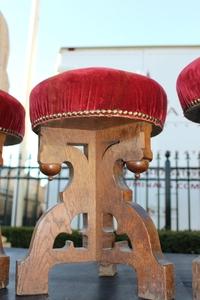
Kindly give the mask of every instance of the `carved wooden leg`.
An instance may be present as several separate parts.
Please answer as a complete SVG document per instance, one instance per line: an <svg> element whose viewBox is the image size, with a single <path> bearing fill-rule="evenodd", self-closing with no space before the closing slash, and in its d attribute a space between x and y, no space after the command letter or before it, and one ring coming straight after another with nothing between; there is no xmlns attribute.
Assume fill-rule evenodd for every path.
<svg viewBox="0 0 200 300"><path fill-rule="evenodd" d="M130 140L125 138L125 131L123 140L110 146L104 153L103 159L98 167L99 174L101 174L101 187L108 185L110 190L104 190L106 201L101 201L102 219L105 212L115 217L118 223L117 234L126 234L131 242L132 250L127 247L126 243L115 243L115 247L112 249L103 248L101 260L115 264L119 263L128 264L136 270L138 281L138 296L146 299L159 300L169 300L174 298L174 268L172 264L165 261L161 250L158 234L152 221L146 211L136 203L132 204L132 193L126 185L123 178L123 161L133 161L132 166L142 165L142 159L151 159L151 153L149 149L148 135L150 134L149 128L140 127L132 142L132 147L136 150L140 150L140 141L143 148L142 154L136 152L132 154ZM109 164L114 167L105 168Z"/></svg>
<svg viewBox="0 0 200 300"><path fill-rule="evenodd" d="M17 272L16 279L17 277L16 291L18 295L44 294L48 294L48 274L51 267L57 263L88 261L88 251L84 248L74 248L73 243L67 243L66 247L57 249L52 249L56 236L62 232L71 233L70 223L74 216L70 215L63 203L62 203L55 206L41 217L34 231L29 252L27 256L24 260L17 262ZM80 212L77 208L77 214ZM70 207L70 200L69 205Z"/></svg>
<svg viewBox="0 0 200 300"><path fill-rule="evenodd" d="M53 245L56 238L60 233L71 233L71 222L75 216L81 213L90 215L90 224L91 228L94 228L95 215L91 212L95 211L90 203L94 203L92 193L88 189L88 173L89 171L87 157L74 147L70 146L62 151L58 152L61 156L54 152L55 157L59 159L59 163L66 160L65 153L67 150L69 159L73 162L73 168L72 173L74 172L73 180L67 190L63 193L61 193L61 203L56 205L42 216L38 222L34 231L30 247L30 251L25 259L17 263L16 288L17 295L45 294L48 293L48 274L51 267L58 263L89 261L95 260L95 251L92 247L95 242L94 237L96 232L90 232L90 240L88 243L87 248L75 248L72 243L67 243L66 247L58 249L53 249ZM54 171L51 165L43 159L43 152L41 152L42 161L41 168L53 175ZM79 168L85 172L85 176L79 175ZM58 164L55 164L55 169L59 171ZM85 229L85 237L88 233L86 227ZM47 155L47 160L49 157L54 161L51 157ZM89 193L89 191L92 197L88 197ZM46 147L42 147L46 152ZM80 190L76 188L79 186ZM55 136L52 138L55 140Z"/></svg>
<svg viewBox="0 0 200 300"><path fill-rule="evenodd" d="M192 266L192 278L193 276L192 280L193 294L193 299L196 300L200 300L200 257L197 257L194 261L193 259Z"/></svg>
<svg viewBox="0 0 200 300"><path fill-rule="evenodd" d="M9 268L10 260L9 256L6 256L3 248L2 241L1 230L0 233L0 289L3 288L4 288L8 285L9 279Z"/></svg>
<svg viewBox="0 0 200 300"><path fill-rule="evenodd" d="M160 300L168 300L174 298L174 269L172 264L164 260L160 247L158 236L154 225L146 212L139 205L135 204L123 203L115 203L115 207L106 208L115 216L119 224L118 233L121 234L127 234L132 245L132 250L126 248L123 243L115 243L115 246L112 250L104 249L102 255L103 259L113 263L119 263L128 264L136 270L138 281L138 296L145 299Z"/></svg>

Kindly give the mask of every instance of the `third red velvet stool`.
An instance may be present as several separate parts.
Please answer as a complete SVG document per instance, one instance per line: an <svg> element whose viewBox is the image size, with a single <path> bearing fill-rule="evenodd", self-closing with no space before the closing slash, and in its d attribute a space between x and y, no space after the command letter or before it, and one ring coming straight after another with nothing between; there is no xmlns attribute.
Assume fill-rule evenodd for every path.
<svg viewBox="0 0 200 300"><path fill-rule="evenodd" d="M43 294L48 293L48 275L50 268L56 264L63 263L95 261L99 263L99 276L113 276L116 272L116 264L128 264L134 268L137 274L138 282L138 297L157 300L172 299L174 295L174 282L173 265L164 260L157 232L153 223L146 211L136 203L132 202L132 192L126 184L123 178L123 171L125 166L137 174L147 170L152 157L149 138L161 132L165 118L167 102L165 92L159 84L150 78L132 73L118 70L103 68L89 68L69 71L43 81L33 89L30 99L30 110L32 127L39 137L39 162L41 171L51 178L60 172L62 162L66 163L70 169L71 179L65 191L60 194L60 202L42 215L36 226L32 239L28 256L17 264L17 295ZM79 214L83 214L83 247L77 248L69 240L63 249L54 249L53 245L56 237L63 232L71 233L71 221ZM127 234L132 247L126 242L115 242L114 217L117 222L117 234Z"/></svg>
<svg viewBox="0 0 200 300"><path fill-rule="evenodd" d="M200 123L200 57L192 62L182 70L178 77L177 82L177 91L184 114L186 118L196 123ZM200 300L200 256L194 260L192 265L193 281L193 299Z"/></svg>
<svg viewBox="0 0 200 300"><path fill-rule="evenodd" d="M25 112L23 106L13 97L4 91L0 90L0 165L4 164L2 156L3 146L18 144L22 141L24 135L25 121ZM9 257L5 255L2 242L1 231L0 232L0 288L4 288L7 286L9 279Z"/></svg>

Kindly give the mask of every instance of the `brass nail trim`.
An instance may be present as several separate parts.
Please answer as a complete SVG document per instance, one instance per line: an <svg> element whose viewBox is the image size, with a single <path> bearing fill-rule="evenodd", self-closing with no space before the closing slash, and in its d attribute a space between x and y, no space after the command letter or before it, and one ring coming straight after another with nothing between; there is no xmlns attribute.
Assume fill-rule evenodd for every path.
<svg viewBox="0 0 200 300"><path fill-rule="evenodd" d="M195 106L199 105L200 103L200 98L193 100L190 102L185 110L186 111Z"/></svg>
<svg viewBox="0 0 200 300"><path fill-rule="evenodd" d="M23 136L12 130L4 128L5 127L0 127L0 132L4 133L8 135L8 134L14 136L15 136L21 139L23 138Z"/></svg>
<svg viewBox="0 0 200 300"><path fill-rule="evenodd" d="M126 116L126 115L135 117L136 118L146 120L162 127L161 121L160 120L149 115L141 112L136 111L138 112L129 111L125 110L126 111L114 109L113 110L109 109L107 110L103 109L100 109L96 110L89 110L77 111L60 113L47 115L43 116L39 118L33 122L33 128L35 127L44 121L55 119L65 118L69 117L78 116L105 116L107 115L112 116L110 115L119 116ZM200 98L199 101L200 103Z"/></svg>

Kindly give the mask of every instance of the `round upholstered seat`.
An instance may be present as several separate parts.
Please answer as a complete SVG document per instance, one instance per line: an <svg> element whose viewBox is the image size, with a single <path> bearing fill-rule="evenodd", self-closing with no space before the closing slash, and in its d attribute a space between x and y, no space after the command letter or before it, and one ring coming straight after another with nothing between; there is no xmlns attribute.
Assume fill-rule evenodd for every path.
<svg viewBox="0 0 200 300"><path fill-rule="evenodd" d="M200 123L200 58L198 58L185 67L180 73L177 79L177 91L178 95L185 117L194 122Z"/></svg>
<svg viewBox="0 0 200 300"><path fill-rule="evenodd" d="M153 124L153 130L152 135L156 135L162 130L166 115L167 102L166 95L162 87L155 81L145 76L119 70L107 68L88 68L68 71L47 79L36 86L32 91L30 98L30 113L33 130L37 133L41 125L50 124L60 121L67 120L75 118L84 123L85 118L92 118L96 120L101 120L104 124L112 118L120 123L129 120L145 121Z"/></svg>
<svg viewBox="0 0 200 300"><path fill-rule="evenodd" d="M21 142L23 138L25 129L25 111L23 107L20 102L13 97L7 93L1 90L0 91L0 132L5 134L6 136L5 145L11 145L16 144Z"/></svg>

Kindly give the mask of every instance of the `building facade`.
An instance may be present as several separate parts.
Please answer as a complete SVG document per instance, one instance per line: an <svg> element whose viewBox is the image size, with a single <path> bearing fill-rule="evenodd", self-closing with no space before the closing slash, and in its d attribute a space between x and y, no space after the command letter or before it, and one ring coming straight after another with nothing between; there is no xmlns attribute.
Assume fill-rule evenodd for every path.
<svg viewBox="0 0 200 300"><path fill-rule="evenodd" d="M195 153L199 151L200 147L196 142L196 135L198 135L200 130L199 125L186 120L183 116L182 110L179 104L176 92L176 84L177 76L184 67L193 60L200 56L200 45L195 46L174 46L130 47L106 47L74 48L61 48L59 54L57 71L61 72L72 69L90 67L108 67L125 70L142 74L147 75L159 82L162 85L166 92L168 97L168 111L165 128L160 135L152 139L153 150L156 151L165 152L166 150L183 152L188 151Z"/></svg>

